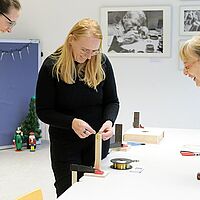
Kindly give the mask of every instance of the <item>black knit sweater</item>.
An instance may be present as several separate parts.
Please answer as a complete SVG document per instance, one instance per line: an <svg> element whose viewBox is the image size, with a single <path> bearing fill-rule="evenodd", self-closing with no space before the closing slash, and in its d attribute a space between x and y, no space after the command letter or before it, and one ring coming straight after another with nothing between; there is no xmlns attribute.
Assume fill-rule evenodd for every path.
<svg viewBox="0 0 200 200"><path fill-rule="evenodd" d="M36 106L37 114L40 120L50 125L50 134L52 134L51 138L61 140L65 139L76 140L80 140L80 138L76 135L72 129L72 122L74 118L78 118L83 120L87 122L91 127L97 131L101 128L102 124L107 120L111 120L113 124L117 116L119 108L119 102L117 94L115 81L113 72L111 64L106 56L102 54L102 62L106 77L104 81L103 81L97 86L97 90L90 88L82 81L77 78L76 82L73 84L67 84L60 80L58 82L57 78L52 76L52 69L55 61L54 61L49 57L44 61L39 73L37 84L36 93Z"/></svg>

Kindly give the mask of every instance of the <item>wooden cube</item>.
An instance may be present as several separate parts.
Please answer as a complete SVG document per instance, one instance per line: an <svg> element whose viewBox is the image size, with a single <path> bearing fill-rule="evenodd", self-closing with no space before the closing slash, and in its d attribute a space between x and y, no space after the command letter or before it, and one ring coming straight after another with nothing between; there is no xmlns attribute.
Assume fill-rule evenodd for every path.
<svg viewBox="0 0 200 200"><path fill-rule="evenodd" d="M123 141L127 142L129 141L145 143L150 144L158 144L163 139L164 135L164 131L163 129L155 128L132 128L128 130L123 134Z"/></svg>

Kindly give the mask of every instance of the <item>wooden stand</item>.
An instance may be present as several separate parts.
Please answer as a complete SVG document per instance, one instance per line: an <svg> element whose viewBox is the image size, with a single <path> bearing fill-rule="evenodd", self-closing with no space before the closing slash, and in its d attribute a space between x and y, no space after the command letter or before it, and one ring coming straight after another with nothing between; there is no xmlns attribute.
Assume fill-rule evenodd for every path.
<svg viewBox="0 0 200 200"><path fill-rule="evenodd" d="M133 127L136 128L140 128L140 113L138 112L134 112L134 116Z"/></svg>
<svg viewBox="0 0 200 200"><path fill-rule="evenodd" d="M101 168L101 164L102 150L102 137L101 133L97 133L95 136L95 158L94 169L97 170L101 171L102 172ZM102 177L102 178L108 175L108 172L104 171L102 171L104 172L100 174L98 173L84 173L84 176Z"/></svg>
<svg viewBox="0 0 200 200"><path fill-rule="evenodd" d="M101 133L97 133L95 136L95 159L94 168L98 170L101 170L101 162L102 146L102 137Z"/></svg>
<svg viewBox="0 0 200 200"><path fill-rule="evenodd" d="M122 147L122 124L115 124L115 130L114 139L114 143L110 143L110 148L113 148Z"/></svg>
<svg viewBox="0 0 200 200"><path fill-rule="evenodd" d="M115 143L118 143L122 144L122 124L115 124Z"/></svg>

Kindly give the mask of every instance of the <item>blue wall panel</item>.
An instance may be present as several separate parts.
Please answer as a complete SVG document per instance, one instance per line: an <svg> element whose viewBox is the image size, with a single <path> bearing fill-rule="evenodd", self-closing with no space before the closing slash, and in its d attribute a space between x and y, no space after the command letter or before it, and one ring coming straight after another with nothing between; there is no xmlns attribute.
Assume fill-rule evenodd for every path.
<svg viewBox="0 0 200 200"><path fill-rule="evenodd" d="M38 61L40 53L39 43L30 43L30 41L26 43L8 42L0 42L0 145L8 145L12 144L12 140L16 129L25 118L28 112L30 99L35 93L35 89L38 73Z"/></svg>

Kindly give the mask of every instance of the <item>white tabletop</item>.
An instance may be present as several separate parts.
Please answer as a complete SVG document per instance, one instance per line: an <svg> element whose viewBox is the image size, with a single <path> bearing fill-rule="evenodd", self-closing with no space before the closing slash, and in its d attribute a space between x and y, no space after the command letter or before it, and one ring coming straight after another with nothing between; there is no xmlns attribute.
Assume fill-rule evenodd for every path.
<svg viewBox="0 0 200 200"><path fill-rule="evenodd" d="M77 200L79 199L84 200L117 199L127 198L144 200L148 199L157 200L200 200L200 180L198 181L196 177L198 172L200 172L200 156L181 156L180 151L184 145L200 145L200 130L170 129L165 129L165 136L159 144L150 144L131 147L131 149L127 151L112 151L102 162L102 169L109 172L107 176L103 178L101 177L94 177L84 176L81 181L76 183L71 187L62 195L57 199L62 200ZM119 157L140 160L131 164L133 168L129 170L118 170L110 168L112 158L121 158ZM135 167L141 167L145 169L140 173L133 172Z"/></svg>

